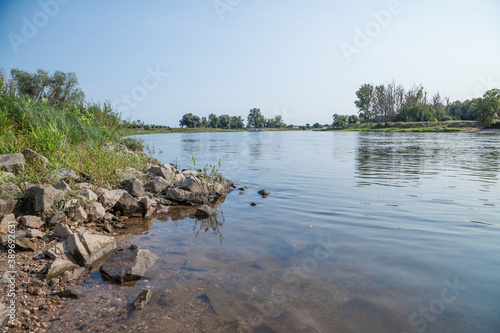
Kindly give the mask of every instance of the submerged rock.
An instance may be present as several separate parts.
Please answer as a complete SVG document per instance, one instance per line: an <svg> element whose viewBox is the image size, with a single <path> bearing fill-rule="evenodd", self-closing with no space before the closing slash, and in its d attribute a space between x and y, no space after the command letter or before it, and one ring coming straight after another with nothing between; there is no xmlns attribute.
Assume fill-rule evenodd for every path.
<svg viewBox="0 0 500 333"><path fill-rule="evenodd" d="M149 289L145 290L143 290L134 301L133 304L135 309L138 310L143 310L144 308L150 300L152 295L152 291Z"/></svg>
<svg viewBox="0 0 500 333"><path fill-rule="evenodd" d="M258 194L264 197L270 195L271 193L270 191L266 189L261 189L263 190L258 191Z"/></svg>
<svg viewBox="0 0 500 333"><path fill-rule="evenodd" d="M216 214L216 210L212 208L207 205L203 205L197 209L194 215L196 216L194 217L201 219L205 219Z"/></svg>
<svg viewBox="0 0 500 333"><path fill-rule="evenodd" d="M139 249L132 250L128 249L121 249L113 254L101 267L100 270L103 279L117 283L122 283L128 281L132 281L140 279L150 267L152 267L159 257L153 253L147 250Z"/></svg>

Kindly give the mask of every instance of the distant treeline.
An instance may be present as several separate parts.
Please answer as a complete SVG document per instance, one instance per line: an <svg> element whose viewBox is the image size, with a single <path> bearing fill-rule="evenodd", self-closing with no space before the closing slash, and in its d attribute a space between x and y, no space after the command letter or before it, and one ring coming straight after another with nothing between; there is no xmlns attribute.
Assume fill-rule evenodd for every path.
<svg viewBox="0 0 500 333"><path fill-rule="evenodd" d="M407 89L393 82L386 85L379 85L363 84L356 92L355 104L359 111L359 121L387 122L419 122L461 120L477 120L481 126L489 126L496 120L500 111L500 89L493 89L486 92L482 98L475 98L471 100L451 102L449 97L442 97L438 92L431 97L422 85L415 85ZM353 116L344 116L334 115L334 127L354 121Z"/></svg>
<svg viewBox="0 0 500 333"><path fill-rule="evenodd" d="M230 116L226 114L218 116L212 113L207 117L200 117L191 113L185 114L179 122L180 127L199 128L209 128L232 129L239 129L247 127L264 128L285 128L286 124L282 121L282 116L278 115L273 118L265 118L259 108L254 108L249 111L247 118L247 124L245 127L244 119L240 116Z"/></svg>

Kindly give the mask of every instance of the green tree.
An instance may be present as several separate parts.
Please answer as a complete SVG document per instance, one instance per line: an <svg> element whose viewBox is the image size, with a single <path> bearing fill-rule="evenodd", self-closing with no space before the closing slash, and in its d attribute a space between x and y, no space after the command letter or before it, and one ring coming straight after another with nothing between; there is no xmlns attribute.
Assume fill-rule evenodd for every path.
<svg viewBox="0 0 500 333"><path fill-rule="evenodd" d="M231 119L231 128L237 129L245 127L244 126L244 121L242 117L240 116L232 116Z"/></svg>
<svg viewBox="0 0 500 333"><path fill-rule="evenodd" d="M332 127L335 129L342 129L346 127L348 123L348 116L335 114L333 116L333 120Z"/></svg>
<svg viewBox="0 0 500 333"><path fill-rule="evenodd" d="M265 118L261 113L260 109L254 108L252 109L251 109L247 117L247 121L248 123L251 127L260 128L264 127L266 123L266 119Z"/></svg>
<svg viewBox="0 0 500 333"><path fill-rule="evenodd" d="M374 87L370 84L363 84L356 93L358 99L354 102L356 106L359 110L359 116L366 119L370 119L372 115L371 114L372 103L373 97Z"/></svg>
<svg viewBox="0 0 500 333"><path fill-rule="evenodd" d="M491 125L498 118L500 111L500 89L491 89L484 94L482 98L474 100L469 111L469 114L475 117L477 121L480 126L487 127Z"/></svg>
<svg viewBox="0 0 500 333"><path fill-rule="evenodd" d="M312 127L317 129L318 128L322 127L321 126L317 121L316 123L314 123Z"/></svg>
<svg viewBox="0 0 500 333"><path fill-rule="evenodd" d="M198 116L191 114L193 113L190 113L183 115L182 119L178 122L181 127L185 126L187 127L191 127L195 128L200 126L201 122L200 118Z"/></svg>
<svg viewBox="0 0 500 333"><path fill-rule="evenodd" d="M219 116L219 127L225 129L229 129L231 126L230 116L226 114Z"/></svg>
<svg viewBox="0 0 500 333"><path fill-rule="evenodd" d="M211 127L216 128L217 128L219 123L219 119L215 114L211 113L212 114L209 114L208 120Z"/></svg>

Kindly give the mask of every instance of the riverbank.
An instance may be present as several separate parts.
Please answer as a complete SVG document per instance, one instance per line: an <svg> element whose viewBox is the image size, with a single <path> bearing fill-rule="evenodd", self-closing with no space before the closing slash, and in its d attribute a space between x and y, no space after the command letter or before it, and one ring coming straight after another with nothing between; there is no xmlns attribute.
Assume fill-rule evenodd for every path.
<svg viewBox="0 0 500 333"><path fill-rule="evenodd" d="M327 130L354 131L385 132L457 132L473 130L478 128L476 121L444 121L440 122L410 122L380 123L379 124L375 123L349 124L344 128L340 129L324 129Z"/></svg>

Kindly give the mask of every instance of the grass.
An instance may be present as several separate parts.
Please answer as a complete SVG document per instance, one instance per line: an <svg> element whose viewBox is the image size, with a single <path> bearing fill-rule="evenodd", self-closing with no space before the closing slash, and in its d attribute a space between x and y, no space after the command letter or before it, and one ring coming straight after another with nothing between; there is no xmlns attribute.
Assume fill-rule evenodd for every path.
<svg viewBox="0 0 500 333"><path fill-rule="evenodd" d="M343 131L358 131L381 132L460 132L468 129L477 128L477 122L473 121L444 121L440 122L400 122L384 124L369 123L357 124L349 124L347 128L341 130Z"/></svg>
<svg viewBox="0 0 500 333"><path fill-rule="evenodd" d="M110 115L105 106L100 108L95 103L89 108L74 106L68 109L55 108L42 100L31 100L25 97L0 95L0 154L20 153L27 147L45 156L49 161L48 165L37 164L33 165L27 164L25 170L12 179L0 178L0 183L11 182L18 184L27 181L34 183L55 183L54 171L63 168L74 170L88 181L102 187L113 187L118 185L119 177L114 173L115 169L122 169L128 166L143 171L147 165L147 157L143 154L131 154L118 145L122 141L115 121L109 121L116 115ZM132 139L126 139L123 143L128 147L139 151L143 148L141 143Z"/></svg>

